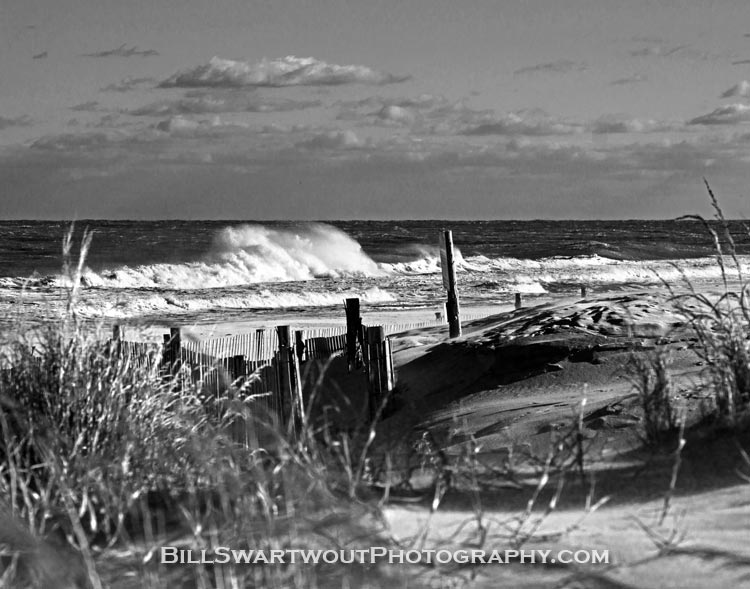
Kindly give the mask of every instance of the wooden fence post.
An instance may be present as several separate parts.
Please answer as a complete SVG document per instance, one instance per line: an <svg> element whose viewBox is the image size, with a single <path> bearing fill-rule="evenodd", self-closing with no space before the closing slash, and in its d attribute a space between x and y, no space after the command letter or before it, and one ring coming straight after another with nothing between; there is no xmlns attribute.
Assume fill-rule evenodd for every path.
<svg viewBox="0 0 750 589"><path fill-rule="evenodd" d="M118 357L120 357L122 353L122 329L120 325L114 325L112 332L112 345L111 352Z"/></svg>
<svg viewBox="0 0 750 589"><path fill-rule="evenodd" d="M179 372L181 361L181 332L180 328L170 328L170 344L169 344L171 360L171 372L173 376Z"/></svg>
<svg viewBox="0 0 750 589"><path fill-rule="evenodd" d="M369 392L368 407L370 419L374 419L387 393L393 390L395 384L394 379L390 340L386 338L383 326L375 326L367 328L368 381L368 388Z"/></svg>
<svg viewBox="0 0 750 589"><path fill-rule="evenodd" d="M282 412L282 419L286 420L290 431L296 431L298 424L298 419L304 410L302 399L301 383L299 369L291 342L291 331L289 325L285 326L277 326L278 341L279 347L277 357L276 368Z"/></svg>
<svg viewBox="0 0 750 589"><path fill-rule="evenodd" d="M455 275L455 266L453 248L452 231L445 229L441 235L441 266L442 270L443 284L447 291L447 302L446 309L449 326L449 334L450 338L460 337L461 333L460 310Z"/></svg>
<svg viewBox="0 0 750 589"><path fill-rule="evenodd" d="M345 301L346 323L347 328L346 337L346 353L349 372L359 367L357 355L357 342L359 337L361 324L360 307L360 302L359 298L347 298Z"/></svg>
<svg viewBox="0 0 750 589"><path fill-rule="evenodd" d="M163 334L162 367L162 371L165 377L169 377L173 378L179 375L181 364L181 333L180 328L170 328L170 334ZM182 385L179 383L178 388Z"/></svg>
<svg viewBox="0 0 750 589"><path fill-rule="evenodd" d="M247 375L247 363L245 355L236 355L229 358L228 369L233 382L240 378L244 380Z"/></svg>
<svg viewBox="0 0 750 589"><path fill-rule="evenodd" d="M304 354L305 354L306 346L303 335L303 331L299 330L295 330L295 350L297 358L298 365L302 365Z"/></svg>
<svg viewBox="0 0 750 589"><path fill-rule="evenodd" d="M516 293L515 296L515 309L519 309L523 307L522 294L520 293Z"/></svg>

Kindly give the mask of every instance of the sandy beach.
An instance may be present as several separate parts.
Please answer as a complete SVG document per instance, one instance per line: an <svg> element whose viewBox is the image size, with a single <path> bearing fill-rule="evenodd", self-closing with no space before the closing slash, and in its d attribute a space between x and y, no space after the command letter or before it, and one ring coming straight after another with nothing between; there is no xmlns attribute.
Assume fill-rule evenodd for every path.
<svg viewBox="0 0 750 589"><path fill-rule="evenodd" d="M512 586L517 587L743 587L750 572L750 554L744 541L750 516L746 506L747 486L738 473L748 469L736 447L749 441L745 434L736 439L701 427L706 395L704 364L696 350L696 339L665 293L637 292L550 302L465 323L463 337L448 341L443 327L417 329L393 336L399 408L378 426L383 451L395 460L391 470L376 481L378 487L390 486L391 500L385 510L391 533L400 539L423 535L426 546L473 545L483 536L483 546L507 546L515 517L524 510L539 481L540 466L550 448L581 420L583 475L571 466L555 508L544 516L560 473L545 487L533 509L541 522L524 548L609 549L612 559L610 567L576 566L478 568L472 587ZM669 356L674 399L685 418L686 442L674 488L669 492L674 466L674 443L655 448L644 445L643 414L634 382L633 357L653 354L657 347ZM453 481L443 497L439 492L439 469L415 462L414 445L426 437ZM473 488L466 467L467 451L478 466L471 474L480 483ZM474 519L479 509L488 528L480 534ZM659 523L666 495L672 495L667 517ZM586 511L606 496L606 501L595 513ZM438 494L440 507L433 510Z"/></svg>

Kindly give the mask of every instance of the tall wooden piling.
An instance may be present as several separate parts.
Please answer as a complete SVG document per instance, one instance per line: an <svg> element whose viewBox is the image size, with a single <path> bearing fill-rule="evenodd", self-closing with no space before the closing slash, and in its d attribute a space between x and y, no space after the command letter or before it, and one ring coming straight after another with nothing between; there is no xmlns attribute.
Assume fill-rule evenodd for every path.
<svg viewBox="0 0 750 589"><path fill-rule="evenodd" d="M291 341L291 330L289 325L277 326L278 342L278 349L276 360L276 370L282 415L288 426L290 431L296 431L299 424L299 418L304 410L302 396L299 366Z"/></svg>
<svg viewBox="0 0 750 589"><path fill-rule="evenodd" d="M462 332L461 327L459 302L455 274L455 266L453 248L452 231L445 229L441 235L441 263L443 284L447 292L447 300L446 309L449 326L449 334L450 338L460 337Z"/></svg>
<svg viewBox="0 0 750 589"><path fill-rule="evenodd" d="M581 285L580 288L581 296L582 298L586 298L587 294L587 289L586 285Z"/></svg>
<svg viewBox="0 0 750 589"><path fill-rule="evenodd" d="M522 294L520 293L515 293L515 308L518 309L522 308L523 306Z"/></svg>
<svg viewBox="0 0 750 589"><path fill-rule="evenodd" d="M360 302L359 298L346 298L345 302L346 324L347 328L346 337L346 354L349 372L359 367L359 360L357 354L357 342L360 336L362 322L360 314Z"/></svg>

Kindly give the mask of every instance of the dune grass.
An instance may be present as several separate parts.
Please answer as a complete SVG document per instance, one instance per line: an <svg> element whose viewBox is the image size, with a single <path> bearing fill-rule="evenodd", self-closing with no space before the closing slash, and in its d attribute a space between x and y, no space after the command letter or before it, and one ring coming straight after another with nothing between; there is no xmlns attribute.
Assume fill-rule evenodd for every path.
<svg viewBox="0 0 750 589"><path fill-rule="evenodd" d="M110 561L107 578L138 579L130 586L159 587L185 583L198 587L270 587L313 586L318 575L341 577L334 585L346 584L346 576L359 574L350 567L321 571L319 567L162 567L158 561L158 547L164 544L195 548L226 546L249 549L339 547L375 542L382 532L376 508L358 498L357 486L362 476L365 443L350 437L343 441L307 426L294 438L261 412L251 411L253 399L243 399L241 390L231 391L220 412L208 410L199 383L160 371L158 357L147 361L124 354L97 329L81 322L75 312L77 287L89 238L85 238L79 263L70 263L71 239L68 235L64 248L69 283L66 315L27 333L17 332L5 345L0 356L0 498L0 545L6 549L0 563L3 580L29 586L64 586L62 579L70 579L70 586L103 586L97 557L113 547L130 555L120 566ZM263 446L236 442L238 423L254 439L263 438ZM63 560L50 545L74 547Z"/></svg>
<svg viewBox="0 0 750 589"><path fill-rule="evenodd" d="M713 224L698 216L685 217L701 222L713 239L716 262L721 271L721 291L715 295L699 292L687 277L683 276L682 285L688 292L676 293L671 284L667 285L673 294L672 301L677 310L682 314L697 339L696 352L704 363L703 379L710 387L712 406L709 411L720 426L732 429L746 426L750 410L750 282L746 279L737 251L735 237L717 199L708 182L704 179L714 214ZM745 227L746 237L750 231Z"/></svg>

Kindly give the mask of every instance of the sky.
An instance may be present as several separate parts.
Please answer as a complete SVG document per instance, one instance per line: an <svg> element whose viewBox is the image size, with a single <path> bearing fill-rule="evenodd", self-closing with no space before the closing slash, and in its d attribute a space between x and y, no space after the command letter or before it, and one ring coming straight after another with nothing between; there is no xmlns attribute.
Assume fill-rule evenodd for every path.
<svg viewBox="0 0 750 589"><path fill-rule="evenodd" d="M0 219L386 219L597 219L672 218L687 214L712 214L702 178L709 181L729 217L747 218L750 213L750 5L746 0L216 0L10 0L0 3Z"/></svg>

